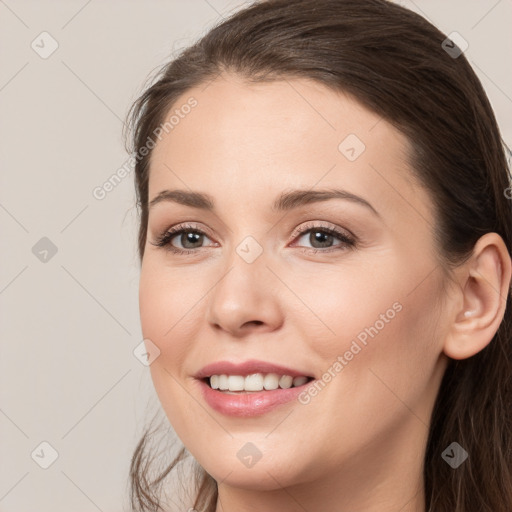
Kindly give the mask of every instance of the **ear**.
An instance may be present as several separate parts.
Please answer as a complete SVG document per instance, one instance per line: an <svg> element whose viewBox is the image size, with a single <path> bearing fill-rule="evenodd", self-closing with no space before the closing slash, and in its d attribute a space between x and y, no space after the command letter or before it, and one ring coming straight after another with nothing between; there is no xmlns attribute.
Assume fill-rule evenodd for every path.
<svg viewBox="0 0 512 512"><path fill-rule="evenodd" d="M469 358L482 350L490 343L503 319L506 306L507 297L510 293L511 269L512 265L510 256L503 240L497 233L487 233L480 238L475 245L471 257L456 272L460 289L456 306L454 310L452 323L444 344L444 353L449 357L457 360Z"/></svg>

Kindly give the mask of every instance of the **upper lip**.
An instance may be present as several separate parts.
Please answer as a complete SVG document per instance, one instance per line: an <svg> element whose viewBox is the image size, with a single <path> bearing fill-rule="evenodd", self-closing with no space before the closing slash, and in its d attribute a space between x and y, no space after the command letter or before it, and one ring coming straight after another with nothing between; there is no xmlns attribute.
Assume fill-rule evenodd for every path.
<svg viewBox="0 0 512 512"><path fill-rule="evenodd" d="M312 376L305 372L269 362L257 360L248 360L238 363L227 361L220 361L214 362L203 367L194 377L200 379L206 378L215 375L234 375L245 376L256 373L264 373L262 374L274 373L280 375L288 375L292 377L304 376L309 377Z"/></svg>

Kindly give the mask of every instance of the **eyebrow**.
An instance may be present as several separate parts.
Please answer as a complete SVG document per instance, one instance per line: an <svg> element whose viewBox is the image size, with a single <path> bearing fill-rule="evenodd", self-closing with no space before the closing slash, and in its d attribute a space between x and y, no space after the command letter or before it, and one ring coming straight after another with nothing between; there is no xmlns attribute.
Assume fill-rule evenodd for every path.
<svg viewBox="0 0 512 512"><path fill-rule="evenodd" d="M311 203L320 202L332 199L339 199L348 200L366 207L372 211L375 215L380 216L376 209L365 199L345 190L339 189L309 190L296 189L288 192L283 192L275 201L272 206L272 211L279 212L291 210ZM163 202L174 202L186 206L211 211L215 210L215 203L212 196L204 193L182 190L163 190L149 202L149 208L153 207L157 204Z"/></svg>

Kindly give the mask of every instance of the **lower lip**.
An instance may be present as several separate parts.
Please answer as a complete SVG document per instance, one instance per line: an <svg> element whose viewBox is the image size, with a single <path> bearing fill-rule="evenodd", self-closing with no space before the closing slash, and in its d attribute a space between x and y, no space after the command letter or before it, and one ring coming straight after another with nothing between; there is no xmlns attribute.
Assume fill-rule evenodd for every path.
<svg viewBox="0 0 512 512"><path fill-rule="evenodd" d="M303 385L286 389L277 388L276 390L256 392L231 394L212 389L206 382L199 380L201 391L206 402L215 410L225 415L241 417L250 417L264 414L274 409L279 406L293 401L309 385L314 381L310 381Z"/></svg>

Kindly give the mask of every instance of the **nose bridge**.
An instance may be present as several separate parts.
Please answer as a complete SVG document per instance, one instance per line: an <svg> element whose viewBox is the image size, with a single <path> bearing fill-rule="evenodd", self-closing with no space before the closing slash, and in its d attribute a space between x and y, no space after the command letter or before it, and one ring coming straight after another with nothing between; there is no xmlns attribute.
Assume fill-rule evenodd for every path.
<svg viewBox="0 0 512 512"><path fill-rule="evenodd" d="M243 287L245 282L246 286L262 284L271 274L266 265L270 262L271 256L271 243L269 243L269 235L265 233L263 229L256 231L247 227L241 228L231 233L232 243L227 245L228 251L224 254L226 271L229 271L230 277L226 276L232 283Z"/></svg>
<svg viewBox="0 0 512 512"><path fill-rule="evenodd" d="M247 236L231 250L231 254L226 256L225 271L213 288L209 297L208 314L210 323L215 324L230 332L235 333L249 322L266 325L269 329L274 329L281 321L281 311L279 303L279 296L275 291L275 278L266 265L269 261L268 251L264 251L263 247L253 236Z"/></svg>

